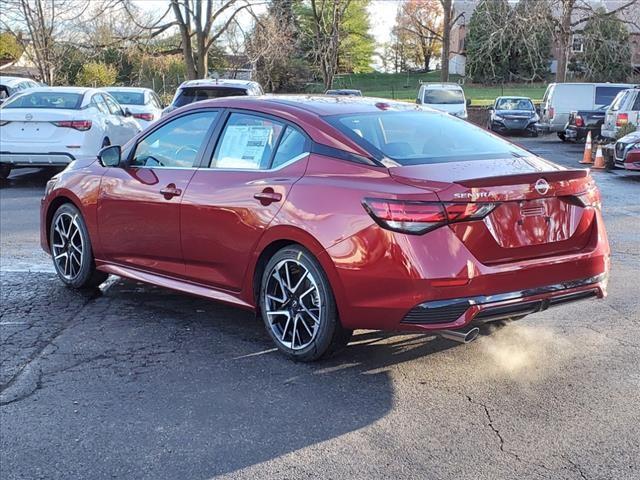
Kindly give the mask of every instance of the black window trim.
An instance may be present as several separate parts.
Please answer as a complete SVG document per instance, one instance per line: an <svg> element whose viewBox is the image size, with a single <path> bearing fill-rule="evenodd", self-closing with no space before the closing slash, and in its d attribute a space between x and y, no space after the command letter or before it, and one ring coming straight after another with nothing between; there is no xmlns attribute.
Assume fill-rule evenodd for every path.
<svg viewBox="0 0 640 480"><path fill-rule="evenodd" d="M123 168L145 168L171 170L195 170L199 168L201 164L203 155L207 150L212 136L215 133L218 126L224 109L218 108L201 108L184 112L178 115L169 117L164 121L159 122L146 131L144 135L138 138L134 144L130 147L126 153L126 157ZM158 166L131 166L131 162L139 144L159 129L180 118L187 116L205 112L213 112L217 114L214 120L205 135L204 147L201 147L192 166L188 167Z"/></svg>

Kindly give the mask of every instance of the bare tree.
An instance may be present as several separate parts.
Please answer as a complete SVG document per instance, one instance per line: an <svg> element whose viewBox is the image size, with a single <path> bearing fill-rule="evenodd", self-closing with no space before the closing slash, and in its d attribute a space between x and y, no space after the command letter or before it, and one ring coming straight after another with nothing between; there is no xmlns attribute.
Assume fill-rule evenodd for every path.
<svg viewBox="0 0 640 480"><path fill-rule="evenodd" d="M562 82L566 81L567 68L571 53L571 47L574 35L581 34L585 24L591 19L598 14L593 3L586 0L551 0L552 7L557 14L555 20L554 35L556 43L557 53L557 65L556 82ZM612 16L614 15L625 16L638 8L637 0L620 0L616 7L605 13L600 13L601 16Z"/></svg>
<svg viewBox="0 0 640 480"><path fill-rule="evenodd" d="M311 0L311 19L313 35L312 41L313 49L312 53L316 63L319 67L325 88L327 89L331 88L337 70L341 28L346 11L350 4L351 0Z"/></svg>
<svg viewBox="0 0 640 480"><path fill-rule="evenodd" d="M5 29L13 33L22 45L26 55L35 65L38 70L41 80L51 85L56 82L56 70L60 60L64 54L64 49L59 48L62 41L72 38L74 31L73 24L82 17L89 5L89 0L3 0L2 14L0 18L0 24Z"/></svg>
<svg viewBox="0 0 640 480"><path fill-rule="evenodd" d="M397 22L399 27L414 37L416 43L420 50L417 56L421 61L425 71L429 71L431 59L440 50L443 37L442 27L443 17L442 5L439 0L407 0L401 7L398 12Z"/></svg>

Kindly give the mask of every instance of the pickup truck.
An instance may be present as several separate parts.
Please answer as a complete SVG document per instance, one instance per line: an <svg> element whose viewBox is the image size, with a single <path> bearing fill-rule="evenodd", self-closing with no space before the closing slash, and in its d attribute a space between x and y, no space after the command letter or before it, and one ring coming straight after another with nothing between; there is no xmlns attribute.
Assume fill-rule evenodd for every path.
<svg viewBox="0 0 640 480"><path fill-rule="evenodd" d="M567 123L565 127L565 141L578 141L586 139L588 132L591 132L592 140L601 137L601 129L605 118L607 105L596 110L580 110L571 112Z"/></svg>

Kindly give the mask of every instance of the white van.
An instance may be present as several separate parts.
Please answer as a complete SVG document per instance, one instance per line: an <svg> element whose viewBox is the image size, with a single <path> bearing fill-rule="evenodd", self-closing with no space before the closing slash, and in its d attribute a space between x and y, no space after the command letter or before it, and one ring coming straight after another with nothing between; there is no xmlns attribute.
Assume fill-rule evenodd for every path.
<svg viewBox="0 0 640 480"><path fill-rule="evenodd" d="M464 91L460 85L451 83L421 83L418 93L416 103L424 105L450 114L463 119L467 119L467 102L465 98Z"/></svg>
<svg viewBox="0 0 640 480"><path fill-rule="evenodd" d="M540 126L542 131L557 132L559 138L564 139L564 130L571 112L579 110L595 110L601 107L610 105L620 91L634 87L630 84L598 83L550 83L547 88L540 109Z"/></svg>

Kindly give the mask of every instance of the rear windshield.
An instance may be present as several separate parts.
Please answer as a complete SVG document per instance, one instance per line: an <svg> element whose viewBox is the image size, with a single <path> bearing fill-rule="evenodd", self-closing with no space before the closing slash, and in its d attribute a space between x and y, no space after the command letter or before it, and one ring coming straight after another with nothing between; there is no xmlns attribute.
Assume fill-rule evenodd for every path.
<svg viewBox="0 0 640 480"><path fill-rule="evenodd" d="M243 88L221 87L217 87L213 88L186 88L181 90L173 103L175 107L180 107L198 101L233 96L247 96L247 91Z"/></svg>
<svg viewBox="0 0 640 480"><path fill-rule="evenodd" d="M116 91L112 91L106 90L110 95L115 98L118 103L125 105L144 105L145 103L144 93L132 92Z"/></svg>
<svg viewBox="0 0 640 480"><path fill-rule="evenodd" d="M18 96L10 100L3 104L3 108L32 108L55 109L79 109L82 102L83 95L75 93L49 92L35 92L33 93L26 93Z"/></svg>
<svg viewBox="0 0 640 480"><path fill-rule="evenodd" d="M426 89L424 92L423 103L428 104L464 104L464 98L462 90L456 89Z"/></svg>
<svg viewBox="0 0 640 480"><path fill-rule="evenodd" d="M613 101L619 92L628 88L629 87L596 87L595 102L596 105L610 105Z"/></svg>
<svg viewBox="0 0 640 480"><path fill-rule="evenodd" d="M478 160L493 158L529 156L529 153L469 123L445 114L415 110L406 112L385 112L365 114L341 115L326 117L328 121L355 141L377 158L388 157L402 165L411 165Z"/></svg>

